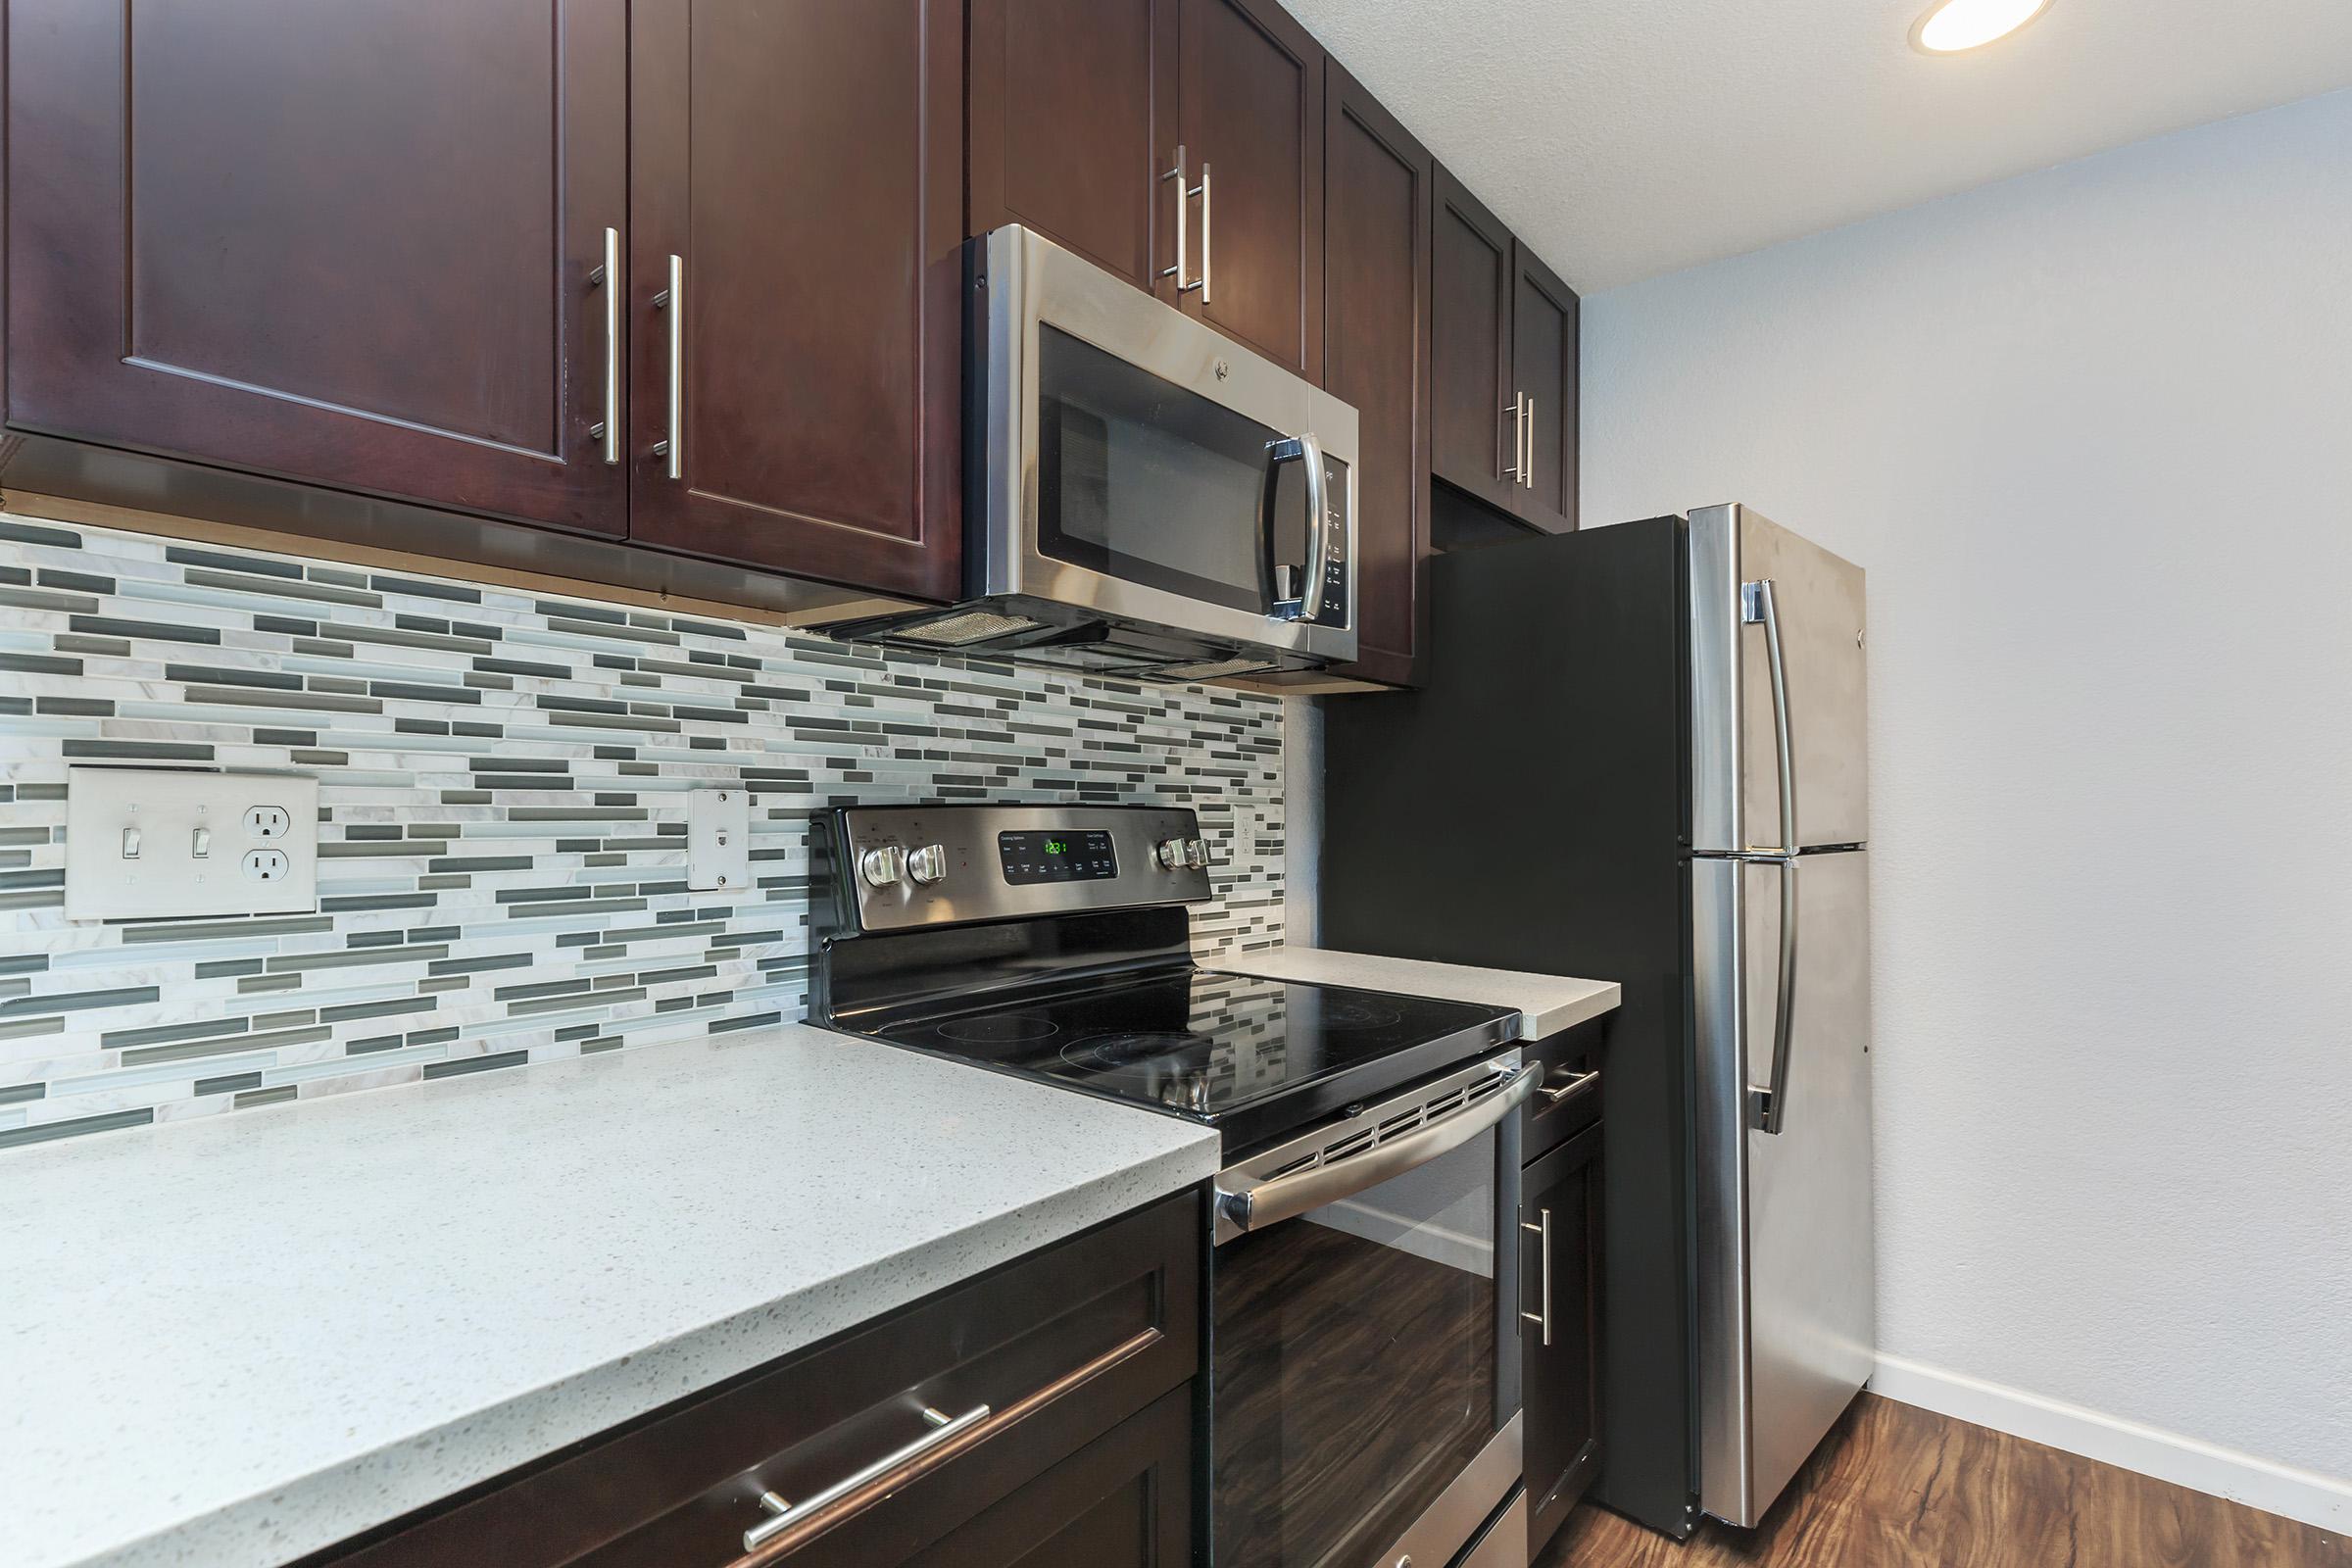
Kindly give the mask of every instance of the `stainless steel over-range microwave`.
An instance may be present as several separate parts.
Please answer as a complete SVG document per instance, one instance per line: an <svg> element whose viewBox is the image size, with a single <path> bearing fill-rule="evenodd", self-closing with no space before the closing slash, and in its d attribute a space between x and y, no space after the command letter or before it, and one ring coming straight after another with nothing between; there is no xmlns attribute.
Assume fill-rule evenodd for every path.
<svg viewBox="0 0 2352 1568"><path fill-rule="evenodd" d="M957 606L895 613L834 628L836 636L1168 681L1315 667L1351 661L1356 655L1355 411L1299 377L1044 237L1012 224L972 242L966 368L965 594Z"/></svg>

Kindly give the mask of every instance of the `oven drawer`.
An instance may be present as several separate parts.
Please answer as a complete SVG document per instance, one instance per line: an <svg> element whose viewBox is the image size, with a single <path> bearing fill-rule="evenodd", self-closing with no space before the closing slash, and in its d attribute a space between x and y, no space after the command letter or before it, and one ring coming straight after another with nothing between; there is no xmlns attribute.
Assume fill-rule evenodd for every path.
<svg viewBox="0 0 2352 1568"><path fill-rule="evenodd" d="M1523 1060L1544 1066L1542 1085L1522 1112L1522 1160L1531 1162L1600 1119L1602 1104L1601 1069L1607 1019L1590 1020L1523 1046Z"/></svg>
<svg viewBox="0 0 2352 1568"><path fill-rule="evenodd" d="M1170 1199L603 1435L314 1561L342 1568L744 1568L776 1561L798 1568L881 1567L915 1557L1190 1380L1200 1365L1203 1201L1196 1192ZM751 1546L745 1538L777 1518L761 1494L803 1505Z"/></svg>

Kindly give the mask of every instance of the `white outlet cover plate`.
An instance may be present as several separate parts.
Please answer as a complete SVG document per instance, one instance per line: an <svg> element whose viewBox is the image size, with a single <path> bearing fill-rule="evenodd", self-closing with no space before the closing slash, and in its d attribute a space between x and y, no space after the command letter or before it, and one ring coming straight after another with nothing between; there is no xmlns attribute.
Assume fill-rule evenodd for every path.
<svg viewBox="0 0 2352 1568"><path fill-rule="evenodd" d="M126 767L74 767L68 770L66 915L70 921L303 912L316 909L318 782L313 776ZM264 847L284 853L290 864L286 877L267 881L246 877L241 866L247 851ZM279 807L291 816L291 831L266 840L247 831L244 816L254 806ZM124 829L139 833L139 856L122 855ZM195 835L200 828L209 832L209 856L194 857Z"/></svg>
<svg viewBox="0 0 2352 1568"><path fill-rule="evenodd" d="M688 886L690 890L739 892L751 886L750 834L751 793L740 788L693 790L688 794Z"/></svg>

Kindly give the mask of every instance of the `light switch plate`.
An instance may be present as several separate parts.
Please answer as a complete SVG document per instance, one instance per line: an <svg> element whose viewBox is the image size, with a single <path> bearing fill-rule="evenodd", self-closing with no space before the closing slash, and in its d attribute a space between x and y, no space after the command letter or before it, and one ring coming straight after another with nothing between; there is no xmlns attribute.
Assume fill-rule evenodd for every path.
<svg viewBox="0 0 2352 1568"><path fill-rule="evenodd" d="M312 911L316 906L318 783L311 776L123 767L74 767L68 770L66 916L70 921Z"/></svg>
<svg viewBox="0 0 2352 1568"><path fill-rule="evenodd" d="M751 799L749 792L739 788L693 790L688 794L688 888L697 891L742 891L751 884L749 829Z"/></svg>

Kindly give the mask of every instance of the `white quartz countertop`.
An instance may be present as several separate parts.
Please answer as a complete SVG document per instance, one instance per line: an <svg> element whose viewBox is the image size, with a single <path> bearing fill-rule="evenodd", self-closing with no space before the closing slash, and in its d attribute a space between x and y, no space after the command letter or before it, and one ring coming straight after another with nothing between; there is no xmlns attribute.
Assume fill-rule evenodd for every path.
<svg viewBox="0 0 2352 1568"><path fill-rule="evenodd" d="M1228 950L1198 960L1205 967L1257 977L1348 987L1512 1008L1521 1014L1520 1039L1536 1040L1615 1009L1622 1003L1621 988L1616 982L1475 967L1293 946L1256 951Z"/></svg>
<svg viewBox="0 0 2352 1568"><path fill-rule="evenodd" d="M1202 1179L1217 1168L1214 1131L1152 1112L803 1026L785 1026L110 1134L0 1154L0 1560L11 1566L278 1564Z"/></svg>

